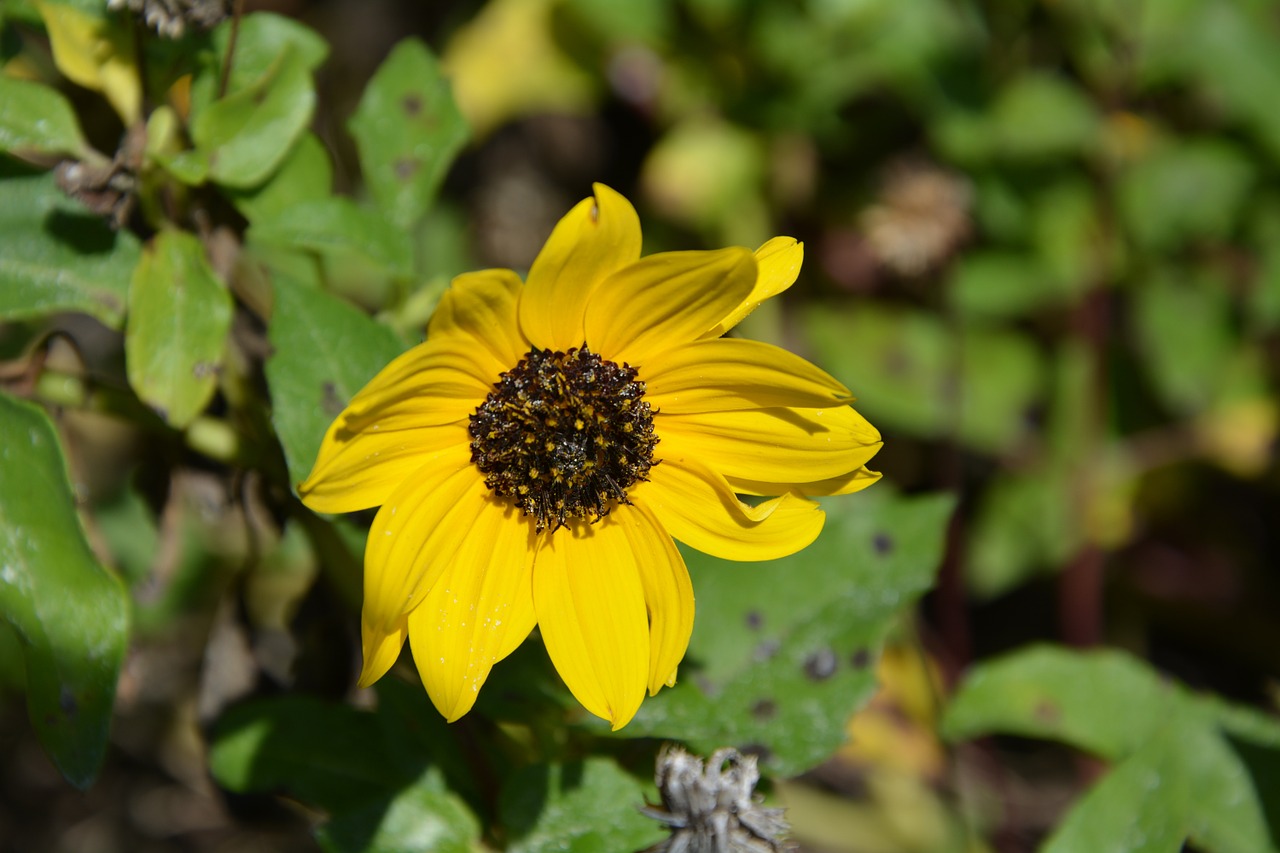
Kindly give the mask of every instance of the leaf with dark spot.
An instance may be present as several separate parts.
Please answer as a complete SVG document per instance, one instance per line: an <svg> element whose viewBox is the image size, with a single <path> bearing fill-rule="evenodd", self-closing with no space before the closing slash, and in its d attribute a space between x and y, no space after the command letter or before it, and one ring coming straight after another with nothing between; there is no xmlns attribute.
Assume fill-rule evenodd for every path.
<svg viewBox="0 0 1280 853"><path fill-rule="evenodd" d="M828 518L822 536L806 550L785 559L747 565L722 561L685 549L699 607L684 673L678 685L646 701L624 734L677 738L708 754L723 745L755 744L767 750L770 773L800 773L829 756L844 741L847 716L870 699L876 688L873 650L880 648L900 612L931 584L941 553L952 502L948 496L902 498L880 484L862 495L824 500ZM890 531L898 545L885 555L875 553L875 534ZM842 654L835 650L862 650L862 666L841 667ZM764 720L760 698L768 697L776 707Z"/></svg>
<svg viewBox="0 0 1280 853"><path fill-rule="evenodd" d="M389 220L402 229L412 228L429 210L442 179L469 133L434 56L421 41L411 38L399 43L372 77L348 126L356 141L360 163L367 187Z"/></svg>
<svg viewBox="0 0 1280 853"><path fill-rule="evenodd" d="M280 276L276 281L276 304L269 331L270 341L275 351L266 364L266 375L272 398L272 417L284 451L292 483L300 482L310 470L329 424L361 387L405 348L392 331L350 304L337 297Z"/></svg>
<svg viewBox="0 0 1280 853"><path fill-rule="evenodd" d="M19 638L25 663L27 703L30 719L43 747L69 782L83 790L95 779L105 750L113 702L128 637L129 604L123 585L95 559L80 525L64 459L54 427L42 410L0 393L0 611Z"/></svg>

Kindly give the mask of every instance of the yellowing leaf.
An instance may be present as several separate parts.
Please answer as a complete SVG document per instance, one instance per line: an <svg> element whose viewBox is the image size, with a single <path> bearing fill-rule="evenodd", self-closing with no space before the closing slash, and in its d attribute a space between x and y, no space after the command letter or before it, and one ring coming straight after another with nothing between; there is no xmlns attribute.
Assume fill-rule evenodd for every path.
<svg viewBox="0 0 1280 853"><path fill-rule="evenodd" d="M138 71L133 59L135 54L131 33L126 27L70 6L48 0L37 0L36 5L47 27L55 64L68 79L87 88L102 92L128 127L139 119L141 102L141 88Z"/></svg>
<svg viewBox="0 0 1280 853"><path fill-rule="evenodd" d="M444 53L443 68L452 79L455 98L467 122L478 137L510 118L542 112L584 113L592 106L595 94L591 78L575 66L556 46L551 31L551 0L494 0L452 38Z"/></svg>

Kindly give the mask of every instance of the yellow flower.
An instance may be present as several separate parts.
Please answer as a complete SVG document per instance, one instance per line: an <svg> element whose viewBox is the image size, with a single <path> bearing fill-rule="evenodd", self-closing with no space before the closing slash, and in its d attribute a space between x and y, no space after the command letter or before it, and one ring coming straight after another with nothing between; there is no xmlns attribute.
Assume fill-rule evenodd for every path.
<svg viewBox="0 0 1280 853"><path fill-rule="evenodd" d="M825 516L809 496L851 493L872 484L880 476L864 467L880 446L879 433L850 407L848 389L816 366L774 345L721 336L763 301L792 285L800 265L803 247L791 238L774 238L754 253L744 248L658 254L642 259L639 220L626 198L600 185L560 221L523 282L509 270L487 270L456 277L429 323L427 340L396 359L358 393L330 428L300 496L316 512L343 512L381 506L370 529L365 558L362 685L372 684L394 664L407 637L431 701L450 722L469 711L493 664L511 653L537 625L559 675L586 709L620 728L633 717L645 694L673 684L692 629L694 601L690 578L672 537L706 553L733 560L769 560L796 552L817 538ZM778 496L748 505L736 495Z"/></svg>

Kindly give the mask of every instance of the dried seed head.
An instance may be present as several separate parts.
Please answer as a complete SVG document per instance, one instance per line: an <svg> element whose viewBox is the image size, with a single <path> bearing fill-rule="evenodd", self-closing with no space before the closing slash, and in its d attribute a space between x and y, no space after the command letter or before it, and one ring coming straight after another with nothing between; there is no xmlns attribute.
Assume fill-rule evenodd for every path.
<svg viewBox="0 0 1280 853"><path fill-rule="evenodd" d="M661 807L647 806L640 811L670 828L671 836L645 853L780 853L788 848L783 839L789 828L781 809L763 808L753 791L759 779L756 757L728 748L717 750L705 766L702 759L674 746L668 746L659 754L655 778L662 800Z"/></svg>
<svg viewBox="0 0 1280 853"><path fill-rule="evenodd" d="M970 232L971 189L968 182L961 176L932 165L912 162L899 162L888 168L878 202L862 212L860 222L873 253L883 265L899 275L915 276L937 267L957 249Z"/></svg>
<svg viewBox="0 0 1280 853"><path fill-rule="evenodd" d="M174 39L181 38L187 26L192 25L207 29L211 28L229 15L230 0L108 0L108 8L114 10L127 9L141 16L147 25L155 30L159 35Z"/></svg>

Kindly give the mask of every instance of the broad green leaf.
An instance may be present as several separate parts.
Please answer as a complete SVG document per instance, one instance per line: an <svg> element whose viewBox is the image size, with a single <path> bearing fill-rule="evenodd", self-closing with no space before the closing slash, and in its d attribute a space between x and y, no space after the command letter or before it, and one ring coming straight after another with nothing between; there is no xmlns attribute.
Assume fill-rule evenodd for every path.
<svg viewBox="0 0 1280 853"><path fill-rule="evenodd" d="M1188 834L1185 824L1176 817L1185 813L1190 792L1187 779L1177 766L1177 750L1186 747L1178 739L1179 727L1171 726L1119 764L1069 811L1042 848L1045 853L1179 853Z"/></svg>
<svg viewBox="0 0 1280 853"><path fill-rule="evenodd" d="M274 351L266 365L266 375L272 398L272 418L288 464L292 484L304 479L315 460L326 429L357 391L405 348L392 331L348 303L321 290L300 285L286 278L276 279L276 302L268 334Z"/></svg>
<svg viewBox="0 0 1280 853"><path fill-rule="evenodd" d="M298 21L269 12L255 12L241 17L235 39L235 51L227 86L227 94L233 94L255 86L270 72L283 54L290 52L299 58L307 71L313 71L323 63L328 53L328 46L321 36ZM201 69L191 84L192 114L198 115L217 99L224 61L235 25L229 17L213 31L210 51L201 57Z"/></svg>
<svg viewBox="0 0 1280 853"><path fill-rule="evenodd" d="M942 728L945 737L959 741L998 731L1057 740L1111 760L1121 759L1139 748L1167 717L1172 703L1181 700L1176 687L1162 683L1152 670L1124 653L1109 651L1081 653L1051 646L1037 646L983 664L971 673L947 709Z"/></svg>
<svg viewBox="0 0 1280 853"><path fill-rule="evenodd" d="M883 483L854 497L827 500L827 524L818 540L799 554L773 562L744 565L685 551L699 605L692 638L676 687L647 700L623 733L680 739L707 753L725 744L759 751L770 772L794 776L823 760L844 740L846 718L870 698L875 689L874 663L885 637L897 618L931 584L942 554L943 535L953 504L947 496L900 498Z"/></svg>
<svg viewBox="0 0 1280 853"><path fill-rule="evenodd" d="M251 224L273 219L287 219L293 207L303 203L320 201L332 195L332 166L328 151L318 137L306 131L289 152L274 174L262 185L249 190L226 188L225 192L239 210Z"/></svg>
<svg viewBox="0 0 1280 853"><path fill-rule="evenodd" d="M1072 491L1069 485L1070 469L1064 466L1038 466L1024 472L1006 472L995 478L979 498L978 508L969 533L966 582L977 596L989 599L1008 591L1034 573L1058 568L1069 558L1079 539L1072 512Z"/></svg>
<svg viewBox="0 0 1280 853"><path fill-rule="evenodd" d="M448 81L444 78L433 55L421 41L409 37L396 46L371 79L348 126L356 141L362 172L370 192L395 226L408 230L425 215L446 172L468 135L467 127L453 99Z"/></svg>
<svg viewBox="0 0 1280 853"><path fill-rule="evenodd" d="M0 255L0 319L7 320L41 316L61 311L79 311L93 315L109 327L118 328L123 319L131 274L141 253L136 238L127 232L115 232L99 217L89 213L81 205L65 196L57 187L52 173L31 173L10 162L0 160L0 233L4 234L5 246Z"/></svg>
<svg viewBox="0 0 1280 853"><path fill-rule="evenodd" d="M343 853L465 853L474 849L480 826L465 804L445 786L443 772L433 761L432 749L411 727L414 721L392 711L369 712L299 694L250 702L233 708L219 720L212 737L209 768L219 783L236 792L284 793L329 814L329 821L316 830L323 849ZM434 738L447 750L451 732L440 724Z"/></svg>
<svg viewBox="0 0 1280 853"><path fill-rule="evenodd" d="M1141 245L1154 250L1169 250L1188 240L1221 239L1229 234L1255 178L1255 167L1237 146L1216 139L1173 143L1161 146L1122 175L1118 190L1119 209L1124 223Z"/></svg>
<svg viewBox="0 0 1280 853"><path fill-rule="evenodd" d="M996 99L989 119L998 152L1005 157L1032 160L1048 160L1085 153L1095 142L1100 123L1096 110L1086 95L1064 78L1038 72L1027 72L1018 77Z"/></svg>
<svg viewBox="0 0 1280 853"><path fill-rule="evenodd" d="M974 448L995 454L1007 454L1031 436L1033 424L1029 417L1039 402L1043 366L1035 344L1022 334L993 329L965 328L958 336L939 318L930 314L859 304L856 309L813 304L804 313L805 326L825 368L842 378L859 398L857 406L874 424L932 438L954 435Z"/></svg>
<svg viewBox="0 0 1280 853"><path fill-rule="evenodd" d="M396 792L389 802L380 802L338 813L316 831L318 843L326 853L474 853L480 833L479 822L463 802L445 788L440 772L431 767L420 778Z"/></svg>
<svg viewBox="0 0 1280 853"><path fill-rule="evenodd" d="M132 279L129 294L130 312L124 338L128 380L141 400L159 412L171 424L181 429L202 412L213 395L224 356L232 317L232 302L227 290L210 267L200 240L188 233L170 230L159 233L144 253Z"/></svg>
<svg viewBox="0 0 1280 853"><path fill-rule="evenodd" d="M376 801L415 777L428 765L427 755L416 753L412 768L388 757L393 744L388 743L376 715L345 705L299 694L254 701L232 708L219 719L211 741L209 764L213 776L225 787L236 792L283 791L313 805L337 811Z"/></svg>
<svg viewBox="0 0 1280 853"><path fill-rule="evenodd" d="M18 634L25 659L27 703L30 719L40 741L66 779L80 789L87 788L96 777L104 755L115 689L128 639L128 601L121 583L98 563L89 546L77 516L67 468L53 424L41 410L0 393L0 616Z"/></svg>
<svg viewBox="0 0 1280 853"><path fill-rule="evenodd" d="M255 223L249 232L250 240L266 245L305 249L326 257L339 258L353 255L367 259L389 275L408 278L413 274L413 248L406 233L396 228L376 211L362 208L346 198L331 198L298 204L289 209L288 214Z"/></svg>
<svg viewBox="0 0 1280 853"><path fill-rule="evenodd" d="M78 157L86 157L88 146L82 135L75 115L69 103L57 90L39 83L0 75L0 151L74 155Z"/></svg>
<svg viewBox="0 0 1280 853"><path fill-rule="evenodd" d="M1144 280L1136 295L1132 317L1141 356L1156 389L1171 409L1180 414L1192 414L1203 410L1218 397L1237 344L1233 327L1231 299L1228 282L1214 275L1186 275L1162 269Z"/></svg>
<svg viewBox="0 0 1280 853"><path fill-rule="evenodd" d="M1032 229L1034 243L1041 262L1049 276L1049 284L1061 301L1080 294L1088 287L1103 279L1112 260L1107 254L1113 250L1102 238L1102 231L1095 208L1095 192L1085 181L1076 179L1062 181L1038 193L1034 200Z"/></svg>
<svg viewBox="0 0 1280 853"><path fill-rule="evenodd" d="M1090 99L1066 78L1039 71L1028 71L1014 78L995 98L986 114L953 108L940 114L929 126L938 147L950 158L965 164L975 165L1007 160L1039 163L1086 155L1096 146L1101 125L1097 111Z"/></svg>
<svg viewBox="0 0 1280 853"><path fill-rule="evenodd" d="M1254 743L1265 744L1273 755L1280 744L1280 725L1241 708L1195 696L1179 685L1168 683L1144 663L1117 651L1076 652L1042 645L976 666L953 698L942 723L943 733L950 739L965 739L998 732L1056 739L1112 760L1114 768L1071 809L1044 848L1053 853L1180 850L1183 838L1212 853L1245 853L1276 850L1264 791L1236 745L1223 736L1235 726L1246 731Z"/></svg>
<svg viewBox="0 0 1280 853"><path fill-rule="evenodd" d="M1033 258L1021 253L988 250L967 253L958 260L947 282L949 302L963 315L974 318L1012 318L1028 314L1054 301L1057 295L1044 268Z"/></svg>
<svg viewBox="0 0 1280 853"><path fill-rule="evenodd" d="M305 61L294 51L286 50L268 72L254 83L211 104L196 115L192 123L192 137L199 154L207 159L209 179L227 186L243 188L258 185L279 165L311 120L316 98L312 81Z"/></svg>
<svg viewBox="0 0 1280 853"><path fill-rule="evenodd" d="M645 802L658 800L653 786L642 784L607 758L593 757L584 761L565 764L540 764L520 769L508 779L503 789L499 805L500 819L512 836L509 853L609 853L643 849L661 840L666 834L655 821L643 816L638 810Z"/></svg>

